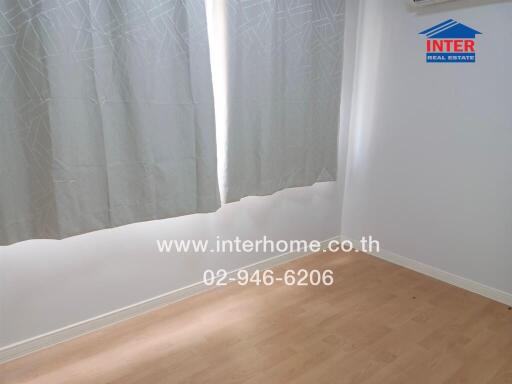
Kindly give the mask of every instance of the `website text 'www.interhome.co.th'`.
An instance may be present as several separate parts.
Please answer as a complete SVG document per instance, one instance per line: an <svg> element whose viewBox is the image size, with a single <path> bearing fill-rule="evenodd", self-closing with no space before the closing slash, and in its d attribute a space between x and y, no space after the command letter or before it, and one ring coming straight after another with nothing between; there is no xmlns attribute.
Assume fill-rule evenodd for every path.
<svg viewBox="0 0 512 384"><path fill-rule="evenodd" d="M344 252L359 251L367 253L378 253L380 250L380 242L371 236L362 236L360 240L354 242L350 240L341 240L335 239L323 242L316 240L274 240L264 236L258 239L243 239L238 236L231 239L225 239L218 236L212 241L205 239L200 240L194 239L179 239L157 240L157 246L160 253L228 253L252 253L257 252L270 253L309 252L313 253L318 252Z"/></svg>

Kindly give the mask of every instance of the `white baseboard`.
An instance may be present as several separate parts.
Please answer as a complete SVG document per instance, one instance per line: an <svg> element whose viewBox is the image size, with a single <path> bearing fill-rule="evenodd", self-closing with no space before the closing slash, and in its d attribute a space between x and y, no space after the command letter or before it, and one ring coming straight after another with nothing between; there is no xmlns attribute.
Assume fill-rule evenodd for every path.
<svg viewBox="0 0 512 384"><path fill-rule="evenodd" d="M8 361L16 359L29 354L84 335L162 307L206 291L215 288L207 285L202 281L131 305L108 313L76 323L50 332L0 348L0 363L4 363ZM258 269L267 269L312 254L308 251L291 252L271 257L256 263L232 271L227 275L235 275L240 269L251 271ZM321 242L321 251L325 250L332 241L338 241L340 236L336 236Z"/></svg>
<svg viewBox="0 0 512 384"><path fill-rule="evenodd" d="M380 249L379 253L370 253L371 256L374 256L400 266L407 268L436 279L488 298L512 307L512 294L480 283L472 280L446 271L420 262L411 258L405 257L390 251ZM356 249L363 251L357 246L361 243L345 236L341 236L341 240L350 240Z"/></svg>

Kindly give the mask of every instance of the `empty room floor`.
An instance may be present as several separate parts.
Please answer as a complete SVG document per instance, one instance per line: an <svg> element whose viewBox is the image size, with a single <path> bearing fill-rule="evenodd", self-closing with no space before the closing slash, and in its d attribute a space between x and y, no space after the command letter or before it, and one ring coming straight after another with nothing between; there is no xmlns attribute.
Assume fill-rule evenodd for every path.
<svg viewBox="0 0 512 384"><path fill-rule="evenodd" d="M333 269L335 280L334 286L307 287L289 286L279 283L269 287L251 285L242 287L237 284L215 289L138 317L8 363L0 366L0 384L32 383L124 383L362 383L366 384L407 383L456 383L495 384L512 383L512 311L504 305L362 253L336 254L322 253L302 258L274 269L277 275L288 269Z"/></svg>

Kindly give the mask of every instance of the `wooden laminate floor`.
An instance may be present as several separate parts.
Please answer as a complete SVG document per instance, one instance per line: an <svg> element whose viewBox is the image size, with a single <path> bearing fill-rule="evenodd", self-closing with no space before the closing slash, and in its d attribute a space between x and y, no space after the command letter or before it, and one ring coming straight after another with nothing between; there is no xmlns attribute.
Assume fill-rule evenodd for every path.
<svg viewBox="0 0 512 384"><path fill-rule="evenodd" d="M369 384L454 383L497 384L512 383L512 312L506 306L366 255L354 254L318 254L292 262L276 269L276 274L288 268L333 269L336 283L330 287L289 287L279 284L269 287L232 285L202 294L153 312L0 366L0 384L33 383L155 384L166 383L358 383Z"/></svg>

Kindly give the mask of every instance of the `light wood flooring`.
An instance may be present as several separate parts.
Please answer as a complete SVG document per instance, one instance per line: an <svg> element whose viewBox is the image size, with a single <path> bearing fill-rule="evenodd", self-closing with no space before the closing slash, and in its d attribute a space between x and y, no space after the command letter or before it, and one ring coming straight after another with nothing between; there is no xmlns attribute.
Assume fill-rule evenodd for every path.
<svg viewBox="0 0 512 384"><path fill-rule="evenodd" d="M336 283L330 287L288 287L281 283L271 287L253 286L241 287L235 284L211 291L0 366L0 384L35 383L152 384L171 383L265 383L288 383L437 384L452 383L499 384L512 383L512 311L506 306L411 271L360 253L342 254L321 253L298 260L275 269L277 275L288 268L333 269Z"/></svg>

